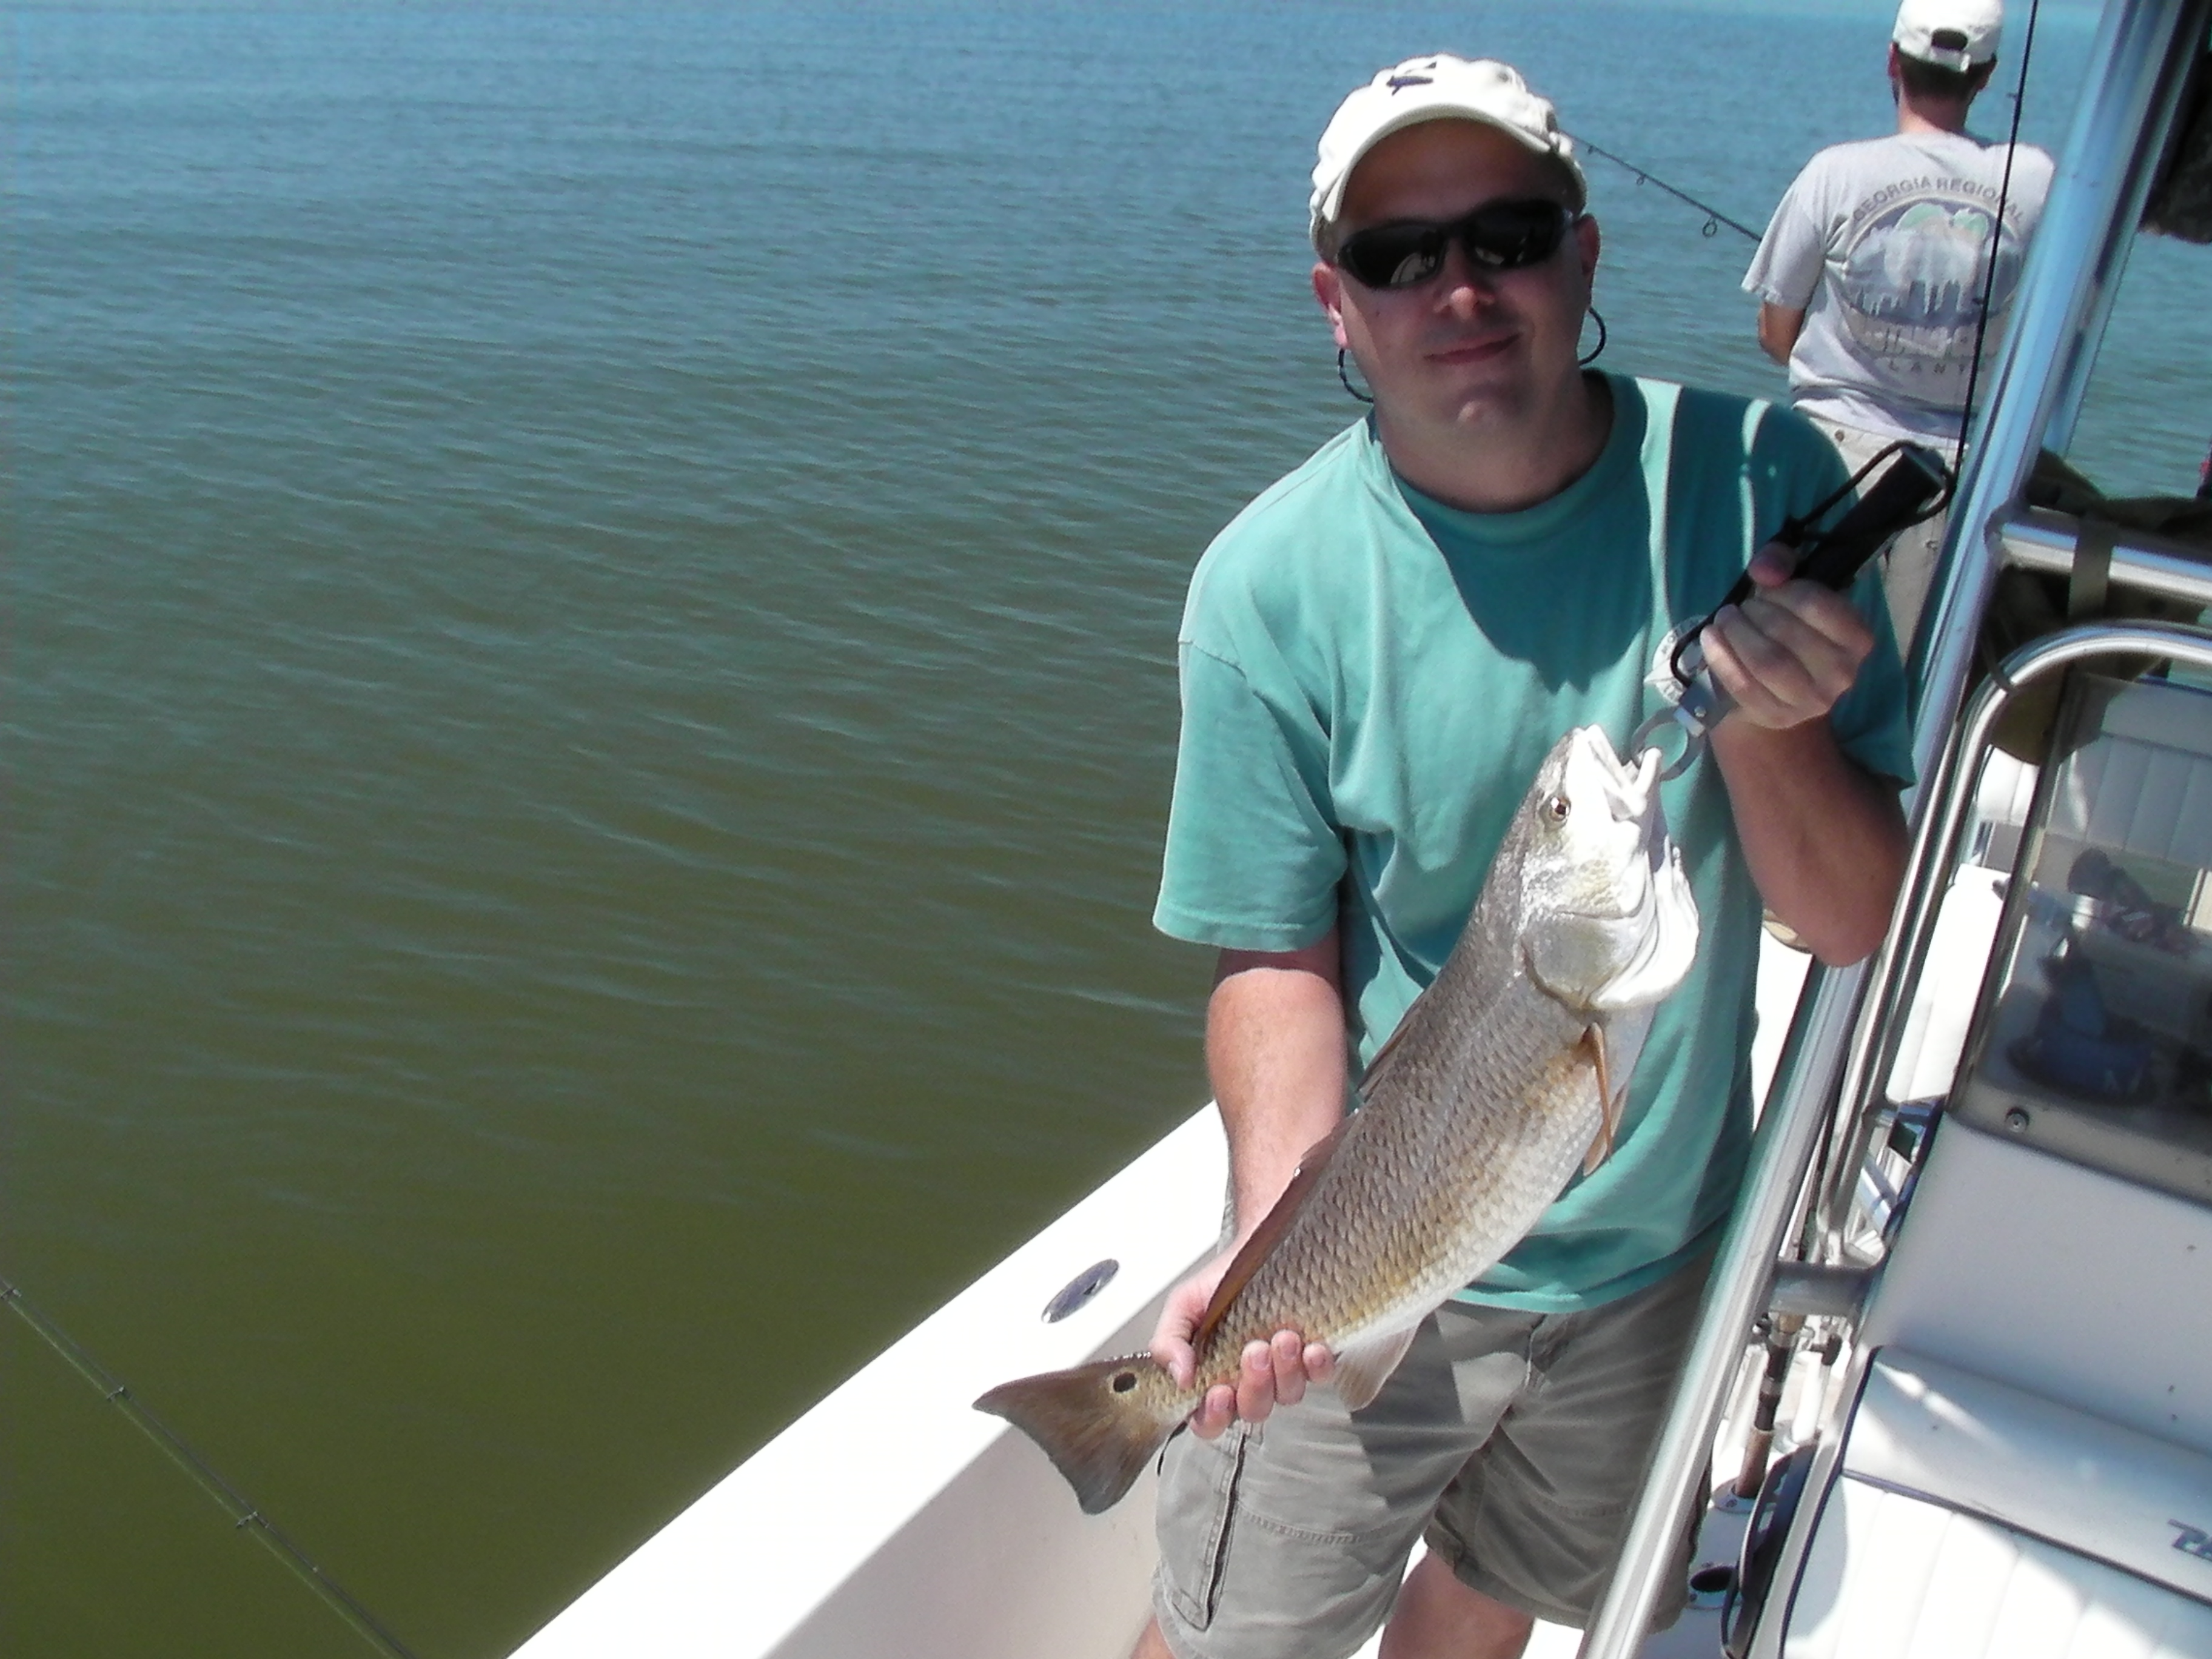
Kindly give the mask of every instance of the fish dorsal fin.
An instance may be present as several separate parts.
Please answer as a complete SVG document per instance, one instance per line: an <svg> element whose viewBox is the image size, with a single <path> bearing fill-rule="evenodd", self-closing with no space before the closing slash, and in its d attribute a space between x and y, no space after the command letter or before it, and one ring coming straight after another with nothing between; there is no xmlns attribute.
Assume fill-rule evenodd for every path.
<svg viewBox="0 0 2212 1659"><path fill-rule="evenodd" d="M1434 987L1423 989L1408 1007L1393 1032L1378 1049L1361 1075L1357 1091L1362 1102L1370 1099L1396 1058L1401 1043L1414 1025L1415 1018Z"/></svg>
<svg viewBox="0 0 2212 1659"><path fill-rule="evenodd" d="M1401 1046L1424 1021L1430 1005L1438 1000L1436 994L1437 981L1431 980L1409 1004L1395 1028L1377 1050L1360 1077L1357 1092L1363 1102L1370 1099L1401 1054Z"/></svg>
<svg viewBox="0 0 2212 1659"><path fill-rule="evenodd" d="M1508 929L1498 919L1512 913L1513 902L1492 892L1487 882L1444 963L1416 995L1361 1075L1357 1092L1363 1102L1372 1100L1389 1073L1404 1059L1407 1048L1415 1034L1437 1016L1437 1010L1449 999L1458 1009L1489 1007L1523 969ZM1514 832L1510 832L1492 866L1493 881L1508 861L1516 843Z"/></svg>
<svg viewBox="0 0 2212 1659"><path fill-rule="evenodd" d="M1598 1126L1581 1170L1585 1177L1595 1171L1615 1148L1620 1103L1616 1100L1610 1077L1604 1029L1595 1023L1586 1028L1580 1043L1595 1066L1601 1109Z"/></svg>
<svg viewBox="0 0 2212 1659"><path fill-rule="evenodd" d="M1372 1402L1409 1348L1419 1329L1418 1325L1358 1342L1336 1354L1332 1384L1348 1409L1358 1411Z"/></svg>
<svg viewBox="0 0 2212 1659"><path fill-rule="evenodd" d="M1231 1304L1287 1231L1317 1184L1321 1173L1354 1120L1347 1115L1328 1133L1307 1150L1290 1182L1230 1263L1191 1339L1194 1349L1201 1349L1217 1331Z"/></svg>

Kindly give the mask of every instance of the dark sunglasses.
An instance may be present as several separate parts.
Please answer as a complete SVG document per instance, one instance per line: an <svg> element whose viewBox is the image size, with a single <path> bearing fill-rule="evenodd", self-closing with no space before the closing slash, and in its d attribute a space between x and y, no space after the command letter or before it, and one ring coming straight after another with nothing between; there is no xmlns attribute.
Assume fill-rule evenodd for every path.
<svg viewBox="0 0 2212 1659"><path fill-rule="evenodd" d="M1449 246L1457 241L1473 268L1487 271L1516 269L1540 263L1553 253L1580 213L1553 200L1533 198L1491 202L1450 222L1407 221L1376 226L1346 236L1337 250L1334 263L1364 287L1374 289L1402 289L1426 283L1442 269Z"/></svg>

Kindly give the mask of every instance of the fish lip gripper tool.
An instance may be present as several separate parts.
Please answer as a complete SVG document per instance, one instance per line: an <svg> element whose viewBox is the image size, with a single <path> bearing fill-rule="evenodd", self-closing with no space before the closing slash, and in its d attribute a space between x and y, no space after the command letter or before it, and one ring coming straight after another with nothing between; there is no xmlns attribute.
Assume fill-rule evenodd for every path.
<svg viewBox="0 0 2212 1659"><path fill-rule="evenodd" d="M1947 507L1955 481L1951 471L1932 449L1902 441L1881 451L1840 489L1807 514L1787 520L1771 539L1800 553L1796 575L1839 591L1850 584L1867 562L1898 533ZM1754 586L1747 570L1712 611L1686 632L1674 647L1669 665L1682 690L1677 702L1645 720L1631 737L1627 751L1632 755L1653 744L1670 722L1684 733L1683 752L1660 772L1662 779L1677 778L1695 761L1712 731L1735 705L1709 671L1698 641L1719 611L1749 598ZM1826 531L1812 528L1817 520L1886 459L1892 464L1841 520Z"/></svg>

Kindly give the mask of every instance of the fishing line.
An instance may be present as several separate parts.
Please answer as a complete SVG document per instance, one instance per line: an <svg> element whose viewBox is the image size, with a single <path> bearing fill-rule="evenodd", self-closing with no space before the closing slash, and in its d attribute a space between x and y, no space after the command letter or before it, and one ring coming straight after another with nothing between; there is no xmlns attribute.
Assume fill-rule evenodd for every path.
<svg viewBox="0 0 2212 1659"><path fill-rule="evenodd" d="M1701 234L1708 238L1713 237L1723 224L1757 244L1761 239L1760 234L1707 204L1662 179L1644 168L1576 134L1572 141L1591 153L1610 161L1635 175L1638 186L1649 182L1706 216Z"/></svg>
<svg viewBox="0 0 2212 1659"><path fill-rule="evenodd" d="M417 1656L207 1462L204 1458L48 1317L31 1306L15 1284L0 1278L0 1297L52 1348L123 1413L226 1510L236 1528L253 1534L362 1638L394 1659L417 1659Z"/></svg>
<svg viewBox="0 0 2212 1659"><path fill-rule="evenodd" d="M2004 228L2004 217L2014 162L2018 149L2026 84L2041 0L2033 0L2022 46L2005 161L1978 317L1974 346L1954 458L1954 472L1963 469L1965 448L1973 415Z"/></svg>

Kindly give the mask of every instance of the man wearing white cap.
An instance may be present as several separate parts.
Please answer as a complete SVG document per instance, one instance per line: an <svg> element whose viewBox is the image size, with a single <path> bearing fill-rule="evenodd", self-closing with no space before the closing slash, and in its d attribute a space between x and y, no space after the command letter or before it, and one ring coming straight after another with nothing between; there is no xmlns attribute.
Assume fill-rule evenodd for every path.
<svg viewBox="0 0 2212 1659"><path fill-rule="evenodd" d="M1965 131L1969 107L1990 79L2001 44L2001 0L1904 0L1896 18L1887 62L1899 123L1893 136L1832 147L1814 156L1779 204L1742 285L1761 298L1757 331L1762 349L1788 367L1792 404L1821 426L1854 469L1899 437L1950 451L1959 445L1985 283L1995 259L1988 344L1993 347L2053 175L2050 156L2036 148L1983 143ZM1885 580L1899 646L1909 650L1942 539L1941 516L1905 532L1887 554Z"/></svg>
<svg viewBox="0 0 2212 1659"><path fill-rule="evenodd" d="M1834 450L1802 419L1765 404L1583 368L1577 351L1601 249L1581 171L1552 107L1506 65L1437 56L1397 64L1347 97L1321 140L1311 204L1315 294L1375 408L1239 514L1199 563L1178 642L1184 713L1156 925L1218 951L1206 1056L1230 1143L1235 1243L1247 1237L1346 1105L1349 1050L1369 1061L1450 951L1528 781L1562 732L1595 722L1619 744L1666 700L1670 640L1716 605L1756 554L1757 593L1707 629L1707 656L1741 704L1664 801L1702 916L1698 964L1653 1021L1612 1155L1569 1188L1510 1255L1426 1322L1372 1403L1354 1413L1327 1386L1334 1358L1291 1330L1247 1347L1238 1382L1215 1388L1164 1455L1154 1620L1136 1650L1148 1659L1339 1659L1383 1624L1386 1659L1517 1655L1538 1616L1583 1623L1602 1590L1747 1155L1752 991L1762 898L1834 963L1863 957L1881 935L1905 856L1895 783L1911 767L1901 675L1871 577L1849 597L1793 580L1764 542L1843 480ZM1192 1331L1228 1255L1171 1292L1153 1352L1187 1382ZM1400 1588L1414 1544L1429 1553Z"/></svg>

